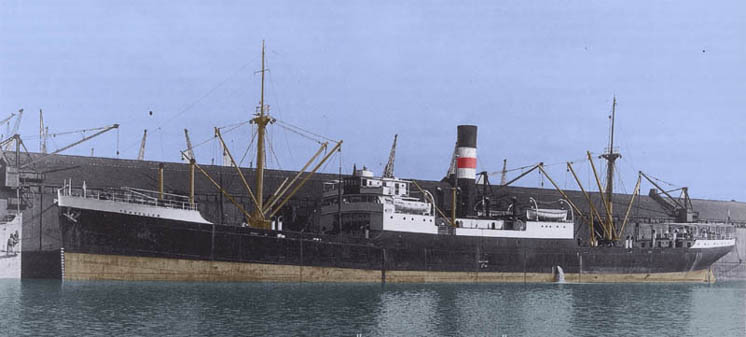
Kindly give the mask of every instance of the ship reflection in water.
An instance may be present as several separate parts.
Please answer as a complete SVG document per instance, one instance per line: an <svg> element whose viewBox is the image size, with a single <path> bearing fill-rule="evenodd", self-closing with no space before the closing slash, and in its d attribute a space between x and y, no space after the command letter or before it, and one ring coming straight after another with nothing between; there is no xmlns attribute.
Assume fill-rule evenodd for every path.
<svg viewBox="0 0 746 337"><path fill-rule="evenodd" d="M215 335L296 336L300 335L389 336L594 336L605 335L654 336L743 336L746 331L746 282L725 282L714 284L500 284L493 285L423 284L312 284L242 283L78 282L0 280L0 335L62 336L67 335L127 335L150 336L173 335Z"/></svg>

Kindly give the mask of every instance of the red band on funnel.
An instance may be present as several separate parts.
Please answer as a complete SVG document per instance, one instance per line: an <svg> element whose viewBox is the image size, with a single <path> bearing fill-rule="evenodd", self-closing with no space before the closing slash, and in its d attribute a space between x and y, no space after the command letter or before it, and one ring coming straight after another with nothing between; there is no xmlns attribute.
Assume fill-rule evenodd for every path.
<svg viewBox="0 0 746 337"><path fill-rule="evenodd" d="M477 160L476 158L462 157L463 158L458 158L457 165L458 168L476 168L476 164Z"/></svg>

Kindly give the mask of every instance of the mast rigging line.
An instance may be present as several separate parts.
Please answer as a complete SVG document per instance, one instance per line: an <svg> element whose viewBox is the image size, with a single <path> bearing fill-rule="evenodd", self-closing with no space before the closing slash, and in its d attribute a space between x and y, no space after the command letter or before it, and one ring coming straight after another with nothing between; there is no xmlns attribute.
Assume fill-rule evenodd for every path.
<svg viewBox="0 0 746 337"><path fill-rule="evenodd" d="M228 133L245 124L251 122L249 121L244 121L246 122L241 122L222 127L218 127L221 131L222 133L223 128L231 128L227 131L223 132L224 133ZM193 149L195 149L212 141L215 140L216 136L212 135L214 136L209 137L202 141L191 147ZM253 129L252 134L252 141L253 143L253 139L256 135L256 130L252 128ZM232 128L229 127L234 127Z"/></svg>
<svg viewBox="0 0 746 337"><path fill-rule="evenodd" d="M221 133L225 134L230 132L242 126L250 123L252 121L248 120L220 127L217 128L221 130Z"/></svg>
<svg viewBox="0 0 746 337"><path fill-rule="evenodd" d="M257 132L259 130L252 128L252 136L250 141L241 159L238 164L239 166L242 165L248 154L256 138Z"/></svg>
<svg viewBox="0 0 746 337"><path fill-rule="evenodd" d="M282 170L282 167L278 158L274 150L274 145L273 147L274 141L274 132L268 131L267 134L268 138L267 139L267 144L271 154L275 161L276 166L277 165L278 169Z"/></svg>
<svg viewBox="0 0 746 337"><path fill-rule="evenodd" d="M154 127L155 131L160 131L162 127L168 124L193 108L199 103L203 100L208 97L218 89L232 79L238 74L251 65L255 63L255 58L240 67L221 81L216 85L209 90L204 94L189 104L184 108L161 123L155 128Z"/></svg>
<svg viewBox="0 0 746 337"><path fill-rule="evenodd" d="M682 188L678 186L660 179L651 175L647 174L645 175L661 183L666 184L672 187L677 187L677 189L680 189ZM676 189L675 189L671 191L675 191Z"/></svg>
<svg viewBox="0 0 746 337"><path fill-rule="evenodd" d="M527 165L515 168L505 170L506 173L517 171L520 171L531 168L536 166L536 164L529 164L531 165ZM563 162L557 162L543 165L545 168L548 167L560 165L563 165L567 163L566 161L561 161ZM583 157L584 158L579 158L571 161L569 162L575 164L573 163L583 162L588 160L587 158ZM502 174L503 172L502 170L498 171L494 171L487 174L493 176L498 174Z"/></svg>
<svg viewBox="0 0 746 337"><path fill-rule="evenodd" d="M152 133L162 133L163 129L163 126L167 125L177 118L181 116L185 113L192 109L199 103L203 100L208 97L212 94L218 89L227 83L227 82L235 77L249 66L253 64L256 58L253 58L252 60L239 67L238 69L226 77L200 97L193 101L184 108L170 117L169 117L155 127L151 129ZM129 145L123 150L126 151L130 149L140 142L134 142L130 145Z"/></svg>
<svg viewBox="0 0 746 337"><path fill-rule="evenodd" d="M319 144L323 144L323 141L316 139L291 128L285 126L280 124L276 124L280 127L288 131L307 139L317 143Z"/></svg>
<svg viewBox="0 0 746 337"><path fill-rule="evenodd" d="M101 127L85 129L78 130L68 131L53 133L48 134L46 138L50 138L60 136L72 134L82 133L85 134L85 132L90 132L102 130L109 128L111 126L103 126L105 127ZM43 137L37 136L32 136L28 137L24 137L22 138L35 140L36 139L40 139Z"/></svg>
<svg viewBox="0 0 746 337"><path fill-rule="evenodd" d="M297 130L297 131L305 133L326 141L332 142L336 142L336 140L323 136L302 128L281 120L276 120L276 123L282 126L286 126Z"/></svg>

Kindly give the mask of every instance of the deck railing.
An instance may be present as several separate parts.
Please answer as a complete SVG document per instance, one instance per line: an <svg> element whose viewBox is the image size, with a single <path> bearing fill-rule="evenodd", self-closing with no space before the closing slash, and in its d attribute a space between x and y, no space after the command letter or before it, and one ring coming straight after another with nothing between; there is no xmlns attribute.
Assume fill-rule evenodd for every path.
<svg viewBox="0 0 746 337"><path fill-rule="evenodd" d="M119 202L177 209L190 210L197 210L197 204L190 202L188 197L174 194L163 193L163 199L158 198L159 192L136 188L124 187L120 190L112 191L89 190L85 187L73 189L67 182L63 187L59 189L60 196L67 196L95 200L103 200Z"/></svg>

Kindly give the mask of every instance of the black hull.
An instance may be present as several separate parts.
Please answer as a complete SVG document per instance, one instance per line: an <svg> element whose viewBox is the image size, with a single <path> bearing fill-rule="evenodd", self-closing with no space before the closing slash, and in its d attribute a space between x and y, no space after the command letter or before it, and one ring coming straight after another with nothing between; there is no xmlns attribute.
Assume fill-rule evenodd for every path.
<svg viewBox="0 0 746 337"><path fill-rule="evenodd" d="M379 271L384 274L388 271L459 272L476 273L535 273L552 274L554 266L561 266L565 273L592 274L639 274L682 273L706 270L718 259L730 251L731 247L700 249L684 248L628 249L617 247L579 247L574 240L552 240L472 237L392 232L374 233L367 239L288 232L266 231L233 226L201 224L121 214L75 209L77 222L61 214L60 221L64 253L75 253L261 264L343 268Z"/></svg>

